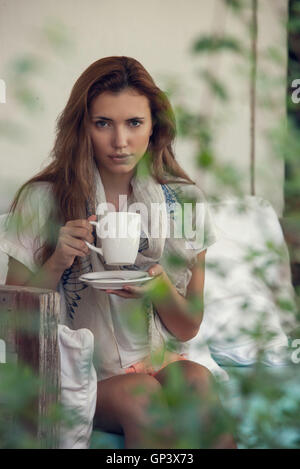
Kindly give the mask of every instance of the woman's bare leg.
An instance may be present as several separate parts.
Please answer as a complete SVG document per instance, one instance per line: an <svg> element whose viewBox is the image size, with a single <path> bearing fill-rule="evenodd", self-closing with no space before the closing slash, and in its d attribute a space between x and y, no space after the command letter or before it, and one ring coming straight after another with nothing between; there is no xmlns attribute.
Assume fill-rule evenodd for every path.
<svg viewBox="0 0 300 469"><path fill-rule="evenodd" d="M151 448L151 442L146 441L145 434L151 423L151 418L147 411L151 396L161 390L161 386L155 378L143 373L127 374L115 376L105 380L98 382L96 413L95 414L95 423L104 431L122 434L124 432L126 448ZM140 393L136 394L137 388L142 388Z"/></svg>
<svg viewBox="0 0 300 469"><path fill-rule="evenodd" d="M222 413L224 410L219 398L213 388L213 382L214 378L210 371L205 367L197 363L187 360L171 363L156 374L155 377L163 387L167 385L170 367L179 367L183 374L184 378L188 385L198 393L202 404L204 401L208 405L216 406ZM212 448L220 449L222 448L237 449L237 447L233 437L230 433L226 433L219 436L218 440L213 444ZM215 423L212 422L208 411L208 414L205 418L209 425L213 425ZM200 406L200 410L199 415L203 415L203 411L202 413L203 406Z"/></svg>
<svg viewBox="0 0 300 469"><path fill-rule="evenodd" d="M214 392L214 404L219 406L223 410L218 398L212 388L213 377L207 368L196 363L187 360L171 363L153 377L143 373L119 375L102 381L98 383L98 390L95 420L98 426L104 431L125 434L125 448L172 448L172 432L162 428L162 434L155 438L155 442L150 441L148 431L153 422L147 409L152 395L162 390L167 383L170 367L180 367L188 384L198 392L202 402L210 403ZM212 447L236 449L236 444L231 434L227 433L220 436ZM136 391L138 387L142 387L141 392L137 396ZM211 420L208 414L208 424L213 425Z"/></svg>

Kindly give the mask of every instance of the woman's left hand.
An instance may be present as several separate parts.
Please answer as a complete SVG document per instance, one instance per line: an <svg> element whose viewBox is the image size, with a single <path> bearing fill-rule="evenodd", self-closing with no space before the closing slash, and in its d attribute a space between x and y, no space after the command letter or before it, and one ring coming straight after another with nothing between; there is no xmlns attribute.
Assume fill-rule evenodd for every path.
<svg viewBox="0 0 300 469"><path fill-rule="evenodd" d="M113 294L126 299L140 298L144 296L152 287L152 281L148 281L145 286L137 286L125 285L122 290L104 290L109 294ZM148 274L154 278L152 279L162 276L166 275L164 270L161 265L157 264L153 264L148 270Z"/></svg>

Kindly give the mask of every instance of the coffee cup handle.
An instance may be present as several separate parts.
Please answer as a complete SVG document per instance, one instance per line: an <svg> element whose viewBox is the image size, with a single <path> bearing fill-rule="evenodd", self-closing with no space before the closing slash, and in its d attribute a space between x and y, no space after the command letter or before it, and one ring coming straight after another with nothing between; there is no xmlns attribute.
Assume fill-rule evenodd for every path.
<svg viewBox="0 0 300 469"><path fill-rule="evenodd" d="M101 248L96 247L88 242L86 241L85 240L85 244L92 250L98 253L103 256L103 252ZM94 221L89 221L89 223L97 227L98 223Z"/></svg>

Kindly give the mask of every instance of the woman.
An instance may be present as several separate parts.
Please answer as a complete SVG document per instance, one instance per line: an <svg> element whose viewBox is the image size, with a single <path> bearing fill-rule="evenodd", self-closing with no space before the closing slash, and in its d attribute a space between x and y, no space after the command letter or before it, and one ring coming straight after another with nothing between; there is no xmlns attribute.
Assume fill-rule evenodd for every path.
<svg viewBox="0 0 300 469"><path fill-rule="evenodd" d="M7 284L29 285L60 290L65 303L66 321L74 330L85 326L93 332L95 339L94 361L99 380L95 420L100 428L109 432L124 433L126 448L151 447L151 441L147 440L145 430L152 420L146 410L151 396L164 388L170 367L180 367L187 384L195 389L203 401L212 393L212 376L206 368L187 359L187 342L198 333L203 313L201 305L193 315L187 313L189 297L196 297L200 306L203 298L205 254L207 247L216 240L207 213L204 220L205 238L202 245L187 249L183 239L142 237L135 265L128 268L147 271L158 283L163 284L166 295L154 297L149 303L146 287L124 286L123 290L100 291L85 285L77 279L83 272L109 270L102 257L89 250L85 242L98 243L89 221L94 220L97 204L104 201L111 203L119 210L120 195L126 196L130 202L143 202L148 208L153 203L165 202L172 222L172 204L188 196L203 202L203 195L176 162L172 148L175 132L175 120L169 101L140 63L129 57L107 57L95 62L87 68L74 85L68 102L58 121L56 141L52 152L53 160L49 166L22 186L11 207L12 220L17 220L17 228L10 222L10 241L5 249L10 256ZM235 444L231 435L222 435L212 446L234 448ZM171 254L179 254L184 262L175 268L167 260ZM145 392L137 395L132 392L141 384ZM133 326L132 322L132 311L136 312ZM162 441L162 447L173 443Z"/></svg>

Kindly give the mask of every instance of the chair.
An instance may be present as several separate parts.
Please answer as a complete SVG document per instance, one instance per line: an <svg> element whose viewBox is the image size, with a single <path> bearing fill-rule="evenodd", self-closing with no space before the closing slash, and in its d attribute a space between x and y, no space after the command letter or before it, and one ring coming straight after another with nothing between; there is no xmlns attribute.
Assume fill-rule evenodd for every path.
<svg viewBox="0 0 300 469"><path fill-rule="evenodd" d="M37 438L37 441L41 442L44 448L56 448L59 444L59 427L57 423L47 424L47 419L49 411L53 405L59 403L60 397L60 366L57 334L60 308L60 301L59 294L50 290L27 287L0 285L0 336L6 346L6 357L8 362L16 356L17 362L29 366L39 377L40 384L37 398L30 410L34 413L36 425L30 429L32 436ZM6 366L2 362L1 366Z"/></svg>

